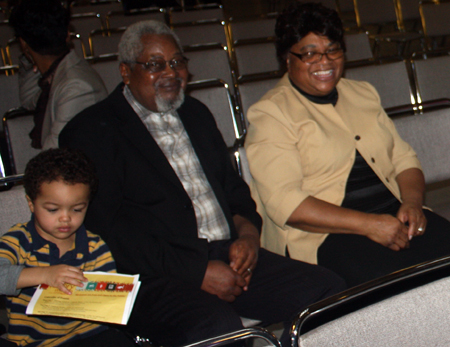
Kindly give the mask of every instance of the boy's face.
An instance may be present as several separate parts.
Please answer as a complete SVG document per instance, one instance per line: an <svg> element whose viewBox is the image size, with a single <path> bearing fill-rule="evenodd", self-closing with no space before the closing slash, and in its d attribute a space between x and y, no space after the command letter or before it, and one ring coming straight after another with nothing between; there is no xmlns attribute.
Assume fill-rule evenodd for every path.
<svg viewBox="0 0 450 347"><path fill-rule="evenodd" d="M72 246L77 229L82 225L88 207L90 191L88 185L80 183L71 185L60 180L49 183L45 182L41 185L39 194L33 202L27 195L28 204L31 210L35 215L35 223L36 229L40 236L49 241L55 243L63 254Z"/></svg>

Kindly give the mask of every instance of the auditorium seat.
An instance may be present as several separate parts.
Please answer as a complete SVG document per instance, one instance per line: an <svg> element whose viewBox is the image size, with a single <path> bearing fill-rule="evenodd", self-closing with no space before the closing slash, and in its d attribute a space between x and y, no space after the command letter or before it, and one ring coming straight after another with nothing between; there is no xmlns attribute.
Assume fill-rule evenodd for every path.
<svg viewBox="0 0 450 347"><path fill-rule="evenodd" d="M449 24L450 12L450 1L446 0L434 1L428 0L430 1L425 0L420 2L419 8L425 37L427 38L427 49L432 50L450 46L450 45L447 41L448 36L450 36L450 28ZM442 41L439 44L438 40Z"/></svg>
<svg viewBox="0 0 450 347"><path fill-rule="evenodd" d="M396 0L398 9L401 14L403 23L406 31L415 31L419 32L422 30L421 19L420 21L419 0Z"/></svg>
<svg viewBox="0 0 450 347"><path fill-rule="evenodd" d="M31 158L38 154L40 150L31 147L31 141L29 134L34 127L33 112L21 109L13 110L6 113L3 119L3 123L8 149L10 163L13 174L23 174L25 170L26 165Z"/></svg>
<svg viewBox="0 0 450 347"><path fill-rule="evenodd" d="M211 23L203 23L190 25L176 26L172 28L179 38L181 42L184 47L193 46L193 47L206 46L217 45L217 44L228 47L225 23L223 22L215 22Z"/></svg>
<svg viewBox="0 0 450 347"><path fill-rule="evenodd" d="M207 47L202 49L190 50L185 50L184 55L189 59L188 68L190 75L190 82L209 79L219 79L228 84L231 92L234 92L234 84L233 80L229 54L227 49L221 45Z"/></svg>
<svg viewBox="0 0 450 347"><path fill-rule="evenodd" d="M261 74L276 71L282 70L276 55L276 50L274 42L269 41L267 42L256 42L252 44L239 45L234 47L235 67L237 79L239 81L245 78L249 75Z"/></svg>
<svg viewBox="0 0 450 347"><path fill-rule="evenodd" d="M5 48L9 40L15 37L15 35L13 29L9 26L9 22L7 20L4 20L0 21L0 46Z"/></svg>
<svg viewBox="0 0 450 347"><path fill-rule="evenodd" d="M414 77L417 90L417 98L419 102L429 101L442 98L446 99L450 99L450 58L449 51L445 51L430 53L413 55L412 60L412 68L414 73Z"/></svg>
<svg viewBox="0 0 450 347"><path fill-rule="evenodd" d="M72 2L70 9L72 14L85 13L94 12L99 14L101 18L106 18L107 13L114 11L123 11L123 6L121 2L115 1L99 1L99 2L80 5L77 5L76 2Z"/></svg>
<svg viewBox="0 0 450 347"><path fill-rule="evenodd" d="M4 114L9 110L15 108L20 107L19 93L18 70L18 66L5 66L0 68L0 117L3 118ZM0 130L3 129L3 124L0 125Z"/></svg>
<svg viewBox="0 0 450 347"><path fill-rule="evenodd" d="M6 53L7 61L7 65L19 65L19 58L22 53L22 52L19 41L17 38L13 38L8 41L8 42L5 49Z"/></svg>
<svg viewBox="0 0 450 347"><path fill-rule="evenodd" d="M77 14L71 15L71 18L69 27L69 31L74 33L79 34L86 48L88 48L88 39L91 32L99 29L103 29L103 24L99 14L93 12L89 13ZM91 52L89 50L88 55L91 55Z"/></svg>
<svg viewBox="0 0 450 347"><path fill-rule="evenodd" d="M270 38L274 39L275 35L275 30L276 16L272 16L268 17L260 18L255 18L242 21L236 21L231 18L229 22L229 29L230 41L235 45L244 44L248 41L252 42L251 41L255 39Z"/></svg>
<svg viewBox="0 0 450 347"><path fill-rule="evenodd" d="M89 38L89 45L91 56L96 57L100 57L109 55L113 55L118 53L118 46L123 33L127 29L124 27L119 28L113 28L101 30L95 30L90 33Z"/></svg>
<svg viewBox="0 0 450 347"><path fill-rule="evenodd" d="M86 58L88 55L88 51L85 45L83 40L81 39L81 35L74 33L70 33L70 42L69 44L70 48L74 49L77 54L80 58Z"/></svg>
<svg viewBox="0 0 450 347"><path fill-rule="evenodd" d="M195 23L216 22L220 22L224 20L224 14L222 5L214 4L201 4L194 6L186 6L183 8L171 8L169 12L169 22L171 26L180 25L186 25Z"/></svg>
<svg viewBox="0 0 450 347"><path fill-rule="evenodd" d="M389 115L398 112L399 107L405 110L411 109L416 102L415 95L413 88L413 82L411 81L407 66L408 62L401 59L387 60L382 63L376 62L371 63L361 66L346 68L344 72L345 77L351 79L361 81L366 81L372 84L380 95L382 105Z"/></svg>
<svg viewBox="0 0 450 347"><path fill-rule="evenodd" d="M423 40L422 34L415 32L406 32L403 22L401 17L397 16L395 1L389 0L354 0L357 25L361 31L367 30L371 26L375 26L379 29L375 32L371 33L370 38L374 40L375 44L375 56L381 56L392 55L389 49L387 54L380 45L383 45L385 49L390 43L394 43L396 47L396 54L402 56L412 41L419 40Z"/></svg>
<svg viewBox="0 0 450 347"><path fill-rule="evenodd" d="M448 346L450 342L448 327L450 323L450 293L448 289L450 284L450 278L448 274L450 266L449 256L430 261L401 270L350 289L314 304L303 310L293 324L291 329L292 347L340 347L344 346L373 347L387 346L392 347L399 347Z"/></svg>
<svg viewBox="0 0 450 347"><path fill-rule="evenodd" d="M207 106L215 118L218 127L223 137L228 148L232 148L243 139L244 133L244 128L239 118L235 113L235 104L227 85L218 80L211 80L207 81L202 81L192 82L188 84L187 94L199 100Z"/></svg>
<svg viewBox="0 0 450 347"><path fill-rule="evenodd" d="M238 95L237 98L245 125L248 126L247 116L246 118L247 112L250 106L259 101L262 96L271 89L275 87L282 75L281 71L277 73L272 73L262 74L257 77L259 78L249 79L243 79L238 83L238 87L237 91Z"/></svg>
<svg viewBox="0 0 450 347"><path fill-rule="evenodd" d="M356 26L356 18L354 4L353 0L339 0L339 7L341 18L344 24L344 27L352 27Z"/></svg>
<svg viewBox="0 0 450 347"><path fill-rule="evenodd" d="M374 59L374 57L371 46L368 34L369 33L363 32L359 33L348 33L344 34L344 39L346 46L346 52L345 54L346 62L351 62L372 59Z"/></svg>
<svg viewBox="0 0 450 347"><path fill-rule="evenodd" d="M236 21L232 18L230 18L228 34L229 36L231 61L235 76L237 82L243 79L245 75L251 75L281 70L276 56L275 45L275 27L276 17L271 15L261 18L252 18L241 21Z"/></svg>
<svg viewBox="0 0 450 347"><path fill-rule="evenodd" d="M0 237L4 234L14 225L18 223L23 223L28 221L31 217L31 213L26 200L25 195L25 191L22 185L16 184L13 189L6 191L0 192L0 204L2 207L0 214ZM12 181L20 182L22 178L21 174L13 180L7 180ZM4 181L0 177L0 185Z"/></svg>
<svg viewBox="0 0 450 347"><path fill-rule="evenodd" d="M160 21L166 23L166 17L165 10L157 7L153 7L151 8L139 9L133 10L125 14L123 11L113 11L108 13L106 17L106 28L110 29L115 28L127 27L132 24L139 21L148 20L153 20Z"/></svg>
<svg viewBox="0 0 450 347"><path fill-rule="evenodd" d="M450 138L448 135L450 132L450 106L424 110L423 114L394 117L393 120L398 132L403 139L410 144L416 152L421 163L425 178L426 188L425 205L430 207L437 213L445 218L450 220L450 164L450 153L448 149L450 148Z"/></svg>
<svg viewBox="0 0 450 347"><path fill-rule="evenodd" d="M94 58L90 60L91 65L98 73L102 79L107 89L108 94L112 92L122 80L119 69L119 63L117 59L117 55L110 55L112 56L100 57Z"/></svg>
<svg viewBox="0 0 450 347"><path fill-rule="evenodd" d="M8 65L8 62L5 50L0 44L0 66L3 66Z"/></svg>

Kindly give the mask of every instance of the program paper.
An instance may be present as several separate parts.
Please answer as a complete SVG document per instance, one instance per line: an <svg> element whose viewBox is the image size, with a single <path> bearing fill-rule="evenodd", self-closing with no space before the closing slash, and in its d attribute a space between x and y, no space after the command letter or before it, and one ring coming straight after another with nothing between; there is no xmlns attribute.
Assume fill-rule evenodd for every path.
<svg viewBox="0 0 450 347"><path fill-rule="evenodd" d="M130 315L140 286L139 275L130 275L99 272L84 272L84 276L89 279L82 288L67 284L66 287L73 293L70 295L63 293L59 289L42 284L36 290L27 308L26 313L30 315L42 315L67 317L84 320L88 320L126 325Z"/></svg>

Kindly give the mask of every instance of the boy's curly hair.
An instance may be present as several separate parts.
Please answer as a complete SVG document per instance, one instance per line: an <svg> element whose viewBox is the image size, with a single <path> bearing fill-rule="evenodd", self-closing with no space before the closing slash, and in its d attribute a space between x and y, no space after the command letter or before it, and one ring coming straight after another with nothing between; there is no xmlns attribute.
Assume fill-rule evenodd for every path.
<svg viewBox="0 0 450 347"><path fill-rule="evenodd" d="M46 182L49 183L60 180L70 185L80 183L88 185L90 190L90 199L94 195L97 189L98 183L93 162L80 150L64 148L53 148L40 153L29 161L25 169L24 182L25 192L33 202L39 194L42 183Z"/></svg>

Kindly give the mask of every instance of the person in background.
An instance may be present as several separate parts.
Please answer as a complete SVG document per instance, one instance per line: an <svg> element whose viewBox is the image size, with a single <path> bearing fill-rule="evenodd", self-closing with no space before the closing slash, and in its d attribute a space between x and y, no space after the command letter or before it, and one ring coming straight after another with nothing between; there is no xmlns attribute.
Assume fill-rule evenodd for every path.
<svg viewBox="0 0 450 347"><path fill-rule="evenodd" d="M99 177L99 190L89 207L86 219L87 227L104 238L117 262L119 271L132 274L140 272L142 284L127 327L133 334L143 336L160 345L183 345L244 328L240 317L258 320L263 326L282 321L288 328L296 314L308 305L344 289L344 282L333 273L321 267L285 258L260 248L259 236L261 221L247 186L234 169L225 143L208 108L199 101L184 94L189 73L179 40L165 24L157 21L145 21L130 25L122 36L119 46L120 71L123 81L107 99L85 110L71 120L60 134L59 146L81 149L95 162ZM280 337L284 347L290 346L289 329Z"/></svg>
<svg viewBox="0 0 450 347"><path fill-rule="evenodd" d="M59 132L72 117L87 107L103 99L107 96L106 88L101 78L85 60L77 56L74 50L69 49L69 11L61 5L61 1L55 0L22 0L12 11L9 21L19 39L23 53L20 58L19 83L19 89L21 104L26 109L35 110L34 121L35 125L30 134L32 147L45 149L57 147Z"/></svg>
<svg viewBox="0 0 450 347"><path fill-rule="evenodd" d="M369 83L343 79L345 47L342 22L336 12L317 3L293 2L279 17L276 24L276 44L278 58L287 65L287 72L278 84L248 110L248 119L250 123L245 145L252 176L251 191L264 221L263 244L274 252L329 268L343 277L350 287L400 269L450 254L450 222L423 207L425 186L422 170L415 152L398 134L392 121L383 110L378 93Z"/></svg>

